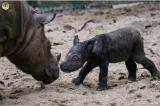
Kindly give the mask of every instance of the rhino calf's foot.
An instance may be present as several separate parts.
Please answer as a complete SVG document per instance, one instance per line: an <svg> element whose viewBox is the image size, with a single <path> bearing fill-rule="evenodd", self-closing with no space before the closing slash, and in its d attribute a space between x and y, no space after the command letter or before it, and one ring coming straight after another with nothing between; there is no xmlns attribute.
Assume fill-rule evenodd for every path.
<svg viewBox="0 0 160 106"><path fill-rule="evenodd" d="M107 85L105 84L103 85L99 85L96 90L99 91L107 90Z"/></svg>
<svg viewBox="0 0 160 106"><path fill-rule="evenodd" d="M132 81L136 81L136 77L128 77L128 79Z"/></svg>
<svg viewBox="0 0 160 106"><path fill-rule="evenodd" d="M160 73L158 71L158 74L154 76L153 77L154 80L160 80Z"/></svg>
<svg viewBox="0 0 160 106"><path fill-rule="evenodd" d="M136 74L129 74L128 79L132 81L136 81Z"/></svg>
<svg viewBox="0 0 160 106"><path fill-rule="evenodd" d="M76 85L81 85L79 84L83 83L83 79L82 79L79 77L75 78L72 80L72 84L73 83Z"/></svg>

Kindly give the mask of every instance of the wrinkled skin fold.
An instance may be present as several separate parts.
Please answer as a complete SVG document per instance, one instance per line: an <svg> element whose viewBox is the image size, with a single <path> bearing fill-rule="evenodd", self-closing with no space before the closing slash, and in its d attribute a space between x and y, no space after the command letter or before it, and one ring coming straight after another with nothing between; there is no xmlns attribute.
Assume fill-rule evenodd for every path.
<svg viewBox="0 0 160 106"><path fill-rule="evenodd" d="M45 84L49 84L56 80L59 76L59 70L58 63L60 59L60 54L56 55L58 56L53 56L50 50L51 46L50 42L46 37L44 31L44 25L49 23L50 22L54 19L56 15L55 13L51 13L39 14L24 1L7 1L11 7L7 10L2 10L4 9L0 8L0 55L1 57L5 56L14 64L20 69L24 72L32 75L36 80L41 81ZM1 6L4 1L0 1Z"/></svg>
<svg viewBox="0 0 160 106"><path fill-rule="evenodd" d="M148 59L145 55L143 44L143 39L140 34L136 29L130 28L123 28L118 30L105 34L98 35L93 38L83 42L79 42L78 36L79 35L75 36L74 41L73 40L74 45L70 50L66 56L65 60L61 63L60 67L62 71L67 72L72 72L77 70L82 67L82 68L77 78L75 78L71 81L76 85L77 85L81 84L89 72L96 67L100 68L99 78L99 82L97 90L99 91L106 90L107 88L108 67L109 63L115 63L125 61L125 64L128 70L129 74L128 78L133 81L137 80L136 79L136 71L137 67L136 63L142 64L151 74L153 77L153 79L160 79L160 74L155 65L152 61ZM85 65L83 63L87 62Z"/></svg>

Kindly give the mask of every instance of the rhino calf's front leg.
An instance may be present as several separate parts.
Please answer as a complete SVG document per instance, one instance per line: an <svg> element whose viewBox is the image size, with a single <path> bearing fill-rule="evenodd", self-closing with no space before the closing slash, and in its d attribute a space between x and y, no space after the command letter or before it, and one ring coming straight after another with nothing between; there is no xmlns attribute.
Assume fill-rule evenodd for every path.
<svg viewBox="0 0 160 106"><path fill-rule="evenodd" d="M108 59L101 59L99 65L100 70L99 77L99 83L97 88L97 92L98 91L106 90L107 88L107 83L108 71L108 67L109 63Z"/></svg>
<svg viewBox="0 0 160 106"><path fill-rule="evenodd" d="M81 70L77 78L75 78L71 81L76 85L80 85L79 84L83 83L83 81L87 75L91 70L97 66L99 65L97 63L92 61L93 62L87 62L83 68Z"/></svg>

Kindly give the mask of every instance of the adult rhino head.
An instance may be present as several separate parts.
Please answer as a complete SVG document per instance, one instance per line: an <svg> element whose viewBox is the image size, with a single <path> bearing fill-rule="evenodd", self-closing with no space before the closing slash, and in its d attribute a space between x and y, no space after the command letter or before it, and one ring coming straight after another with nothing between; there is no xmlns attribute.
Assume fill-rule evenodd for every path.
<svg viewBox="0 0 160 106"><path fill-rule="evenodd" d="M11 2L13 1L8 1L10 7L8 10L4 10L0 7L0 24L1 22L0 29L0 37L3 38L0 42L0 50L1 56L5 56L20 69L26 73L31 74L36 80L41 81L45 84L49 84L56 80L59 76L59 71L58 62L60 58L60 54L56 56L53 56L50 50L51 46L50 42L46 37L44 31L44 25L49 23L50 22L55 18L56 14L52 13L39 14L25 2L23 1ZM0 1L0 5L2 5L3 1Z"/></svg>

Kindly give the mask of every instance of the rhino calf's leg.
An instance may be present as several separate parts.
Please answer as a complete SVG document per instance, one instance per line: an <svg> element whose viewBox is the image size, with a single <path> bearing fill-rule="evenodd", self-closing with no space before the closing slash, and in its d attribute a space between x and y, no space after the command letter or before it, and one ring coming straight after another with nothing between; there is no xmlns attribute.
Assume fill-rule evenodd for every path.
<svg viewBox="0 0 160 106"><path fill-rule="evenodd" d="M82 83L83 83L83 81L87 75L91 70L97 66L98 66L98 64L93 62L87 62L83 68L81 70L78 76L78 77L73 79L72 82L73 83L76 85L78 85Z"/></svg>
<svg viewBox="0 0 160 106"><path fill-rule="evenodd" d="M99 78L99 85L98 83L97 91L100 91L108 89L107 88L107 83L108 71L108 67L109 63L108 60L104 59L102 59L99 64L100 69Z"/></svg>
<svg viewBox="0 0 160 106"><path fill-rule="evenodd" d="M139 58L135 58L135 61L138 63L142 64L145 69L146 67L147 71L148 69L151 74L154 80L156 80L160 79L160 73L153 62L151 60L144 56L139 56Z"/></svg>
<svg viewBox="0 0 160 106"><path fill-rule="evenodd" d="M137 66L135 62L134 62L131 58L129 59L125 62L125 64L128 70L129 74L128 79L130 79L132 81L136 81L136 74Z"/></svg>

